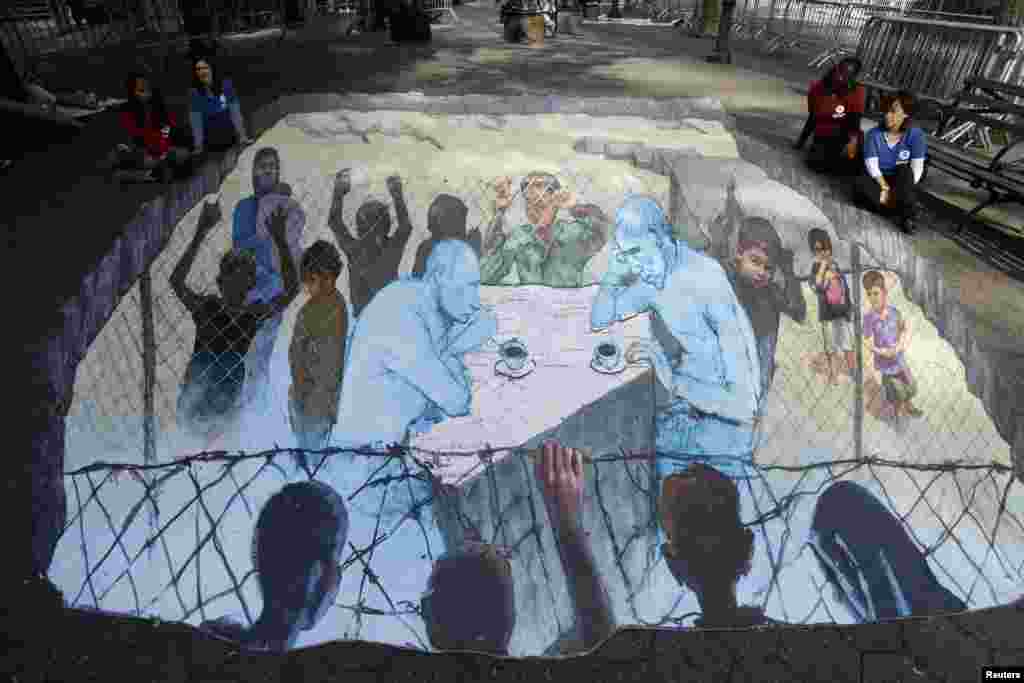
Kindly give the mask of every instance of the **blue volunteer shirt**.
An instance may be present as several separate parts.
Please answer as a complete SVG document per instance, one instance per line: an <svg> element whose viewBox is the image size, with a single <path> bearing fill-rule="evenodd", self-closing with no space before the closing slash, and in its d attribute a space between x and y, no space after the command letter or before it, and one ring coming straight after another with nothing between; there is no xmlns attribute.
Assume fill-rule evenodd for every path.
<svg viewBox="0 0 1024 683"><path fill-rule="evenodd" d="M224 80L223 85L223 94L219 96L195 89L191 89L191 111L203 114L205 119L216 118L222 118L230 122L229 113L229 106L237 101L231 80Z"/></svg>
<svg viewBox="0 0 1024 683"><path fill-rule="evenodd" d="M868 132L865 140L864 155L865 160L874 157L878 157L879 169L884 173L894 173L898 164L906 164L912 159L924 159L926 155L926 144L924 132L919 128L913 127L906 131L899 142L891 147L885 139L885 130L881 125Z"/></svg>

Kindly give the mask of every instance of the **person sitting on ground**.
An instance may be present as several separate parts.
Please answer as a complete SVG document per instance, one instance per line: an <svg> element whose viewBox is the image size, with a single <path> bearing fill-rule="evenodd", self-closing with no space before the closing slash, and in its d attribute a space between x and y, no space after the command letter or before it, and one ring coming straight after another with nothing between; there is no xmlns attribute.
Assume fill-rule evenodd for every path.
<svg viewBox="0 0 1024 683"><path fill-rule="evenodd" d="M516 621L512 568L506 552L492 545L481 543L475 535L457 550L436 560L420 605L431 645L438 650L469 650L507 656ZM565 643L561 652L566 653L592 649L614 632L615 624L609 596L597 568L587 533L583 526L583 453L549 440L535 453L535 475L543 496L567 581L576 619L576 637Z"/></svg>
<svg viewBox="0 0 1024 683"><path fill-rule="evenodd" d="M322 448L328 437L337 416L349 323L346 301L336 288L336 281L342 270L341 257L335 245L320 239L309 247L302 256L301 275L303 284L309 294L309 300L299 311L289 349L292 383L289 396L291 424L300 448L310 450ZM309 472L304 454L297 454L298 465Z"/></svg>
<svg viewBox="0 0 1024 683"><path fill-rule="evenodd" d="M828 70L821 79L812 83L808 95L808 118L798 139L794 144L795 149L801 149L813 132L813 140L808 155L808 164L813 168L822 172L843 175L849 174L856 169L855 163L861 138L861 119L865 110L866 92L864 86L856 82L856 77L861 69L861 61L855 57L846 57Z"/></svg>
<svg viewBox="0 0 1024 683"><path fill-rule="evenodd" d="M693 623L699 628L747 627L779 623L768 618L760 607L739 605L736 593L737 582L750 572L754 548L754 534L741 522L739 492L733 479L702 463L694 463L663 480L658 509L666 540L660 549L668 568L679 584L693 591L700 605L702 616Z"/></svg>
<svg viewBox="0 0 1024 683"><path fill-rule="evenodd" d="M247 135L237 93L231 80L222 78L214 69L213 61L208 57L203 56L192 59L192 86L190 90L190 120L193 137L193 150L197 155L205 150L223 150L238 144L249 144L253 141Z"/></svg>
<svg viewBox="0 0 1024 683"><path fill-rule="evenodd" d="M323 618L336 599L341 579L340 561L348 538L349 516L343 499L332 487L317 481L287 484L270 498L260 511L252 538L252 558L263 600L263 608L257 621L247 628L229 616L201 623L199 629L220 638L237 643L248 649L283 652L293 648L301 631L310 630Z"/></svg>
<svg viewBox="0 0 1024 683"><path fill-rule="evenodd" d="M151 87L148 77L141 73L133 73L125 80L129 99L121 109L120 118L121 125L130 138L131 145L119 145L112 154L110 161L115 169L128 169L148 172L159 171L161 179L168 181L176 171L183 170L190 157L188 150L173 143L180 133L176 117L169 109L160 91Z"/></svg>
<svg viewBox="0 0 1024 683"><path fill-rule="evenodd" d="M899 220L902 231L910 235L915 229L918 209L917 186L923 176L927 151L925 134L920 128L911 125L915 105L912 94L901 92L896 95L883 98L882 103L886 121L866 134L864 148L864 172L856 177L855 186L858 197L873 211L895 216Z"/></svg>
<svg viewBox="0 0 1024 683"><path fill-rule="evenodd" d="M816 501L809 544L837 600L858 624L883 619L964 611L968 606L939 582L929 566L924 552L918 548L899 519L862 485L849 481L839 481L827 488Z"/></svg>
<svg viewBox="0 0 1024 683"><path fill-rule="evenodd" d="M441 241L455 239L470 243L479 258L481 251L482 236L478 227L467 233L466 226L468 209L462 200L450 194L439 194L432 202L428 210L427 225L430 236L418 246L413 267L411 273L413 277L422 277L426 269L427 260L434 246Z"/></svg>
<svg viewBox="0 0 1024 683"><path fill-rule="evenodd" d="M185 429L205 439L211 439L224 431L237 415L240 394L245 376L245 357L254 337L267 320L281 313L297 295L299 286L291 253L287 247L285 234L287 217L281 208L268 220L268 229L283 256L284 291L268 303L246 303L246 298L256 283L257 267L255 260L249 253L234 249L222 256L217 282L221 295L199 295L188 286L186 281L200 247L213 228L222 219L219 204L207 203L203 208L194 237L172 273L170 280L172 290L191 315L196 328L194 350L186 371L177 405L178 421Z"/></svg>

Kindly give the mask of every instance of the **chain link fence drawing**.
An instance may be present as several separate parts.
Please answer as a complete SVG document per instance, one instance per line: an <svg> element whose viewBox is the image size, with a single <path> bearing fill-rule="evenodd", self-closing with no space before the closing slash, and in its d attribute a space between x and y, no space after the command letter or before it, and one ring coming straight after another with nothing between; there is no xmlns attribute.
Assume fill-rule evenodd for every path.
<svg viewBox="0 0 1024 683"><path fill-rule="evenodd" d="M196 221L182 222L140 283L125 296L79 366L67 439L67 493L72 513L58 548L54 572L69 604L150 614L196 623L234 610L251 624L260 612L249 542L261 502L295 477L293 442L287 399L292 376L289 343L300 305L285 310L269 360L267 409L202 439L183 435L179 427L179 392L195 347L196 321L168 283L196 233ZM835 383L831 383L815 295L799 273L806 314L803 324L782 315L775 373L764 416L755 477L740 484L744 523L756 533L754 571L740 583L742 601L761 605L770 617L794 623L849 622L804 543L816 496L835 480L854 480L866 486L900 518L945 586L973 608L1000 604L1016 597L1024 569L1021 497L1009 463L1009 450L970 391L954 352L904 296L896 273L884 270L892 303L910 323L912 341L906 358L918 382L919 419L889 416L870 351L861 347L853 373L834 357ZM478 538L512 549L523 627L541 635L514 641L516 654L537 654L572 628L561 587L565 585L531 469L518 444L504 444L486 452L443 453L467 461L461 480L445 482L446 500L418 499L419 513L404 522L435 525L449 542ZM588 470L586 518L621 625L690 625L697 612L693 595L675 585L657 551L656 483L646 455L628 452L596 453ZM351 617L334 637L365 638L364 621L394 621L393 641L428 648L415 602L391 597L396 568L374 566L374 550L388 543L394 529L381 528L352 540L343 560L356 588L340 597L337 608ZM356 319L350 273L366 265L352 262L330 227L337 177L287 166L290 188L276 187L281 198L256 211L261 238L269 239L273 209L301 207L304 230L285 221L281 229L300 279L310 270L302 253L321 239L338 248L344 264L336 284L347 302L350 333ZM353 169L340 213L350 238L399 237L402 222L387 182ZM386 470L338 490L352 506L416 481L426 485L440 453L408 449ZM233 211L226 211L200 244L185 284L199 295L224 294L223 256L232 249ZM401 191L414 231L399 248L398 273L412 272L421 242L430 239L431 208L447 179L430 187L416 178L403 178ZM494 180L446 190L464 204L467 241L486 241L493 212ZM566 167L549 169L584 202L602 192L593 176ZM858 249L846 274L856 305L864 301L860 280L873 264ZM319 468L314 476L331 482L329 462L347 457L334 448L309 459ZM632 189L665 196L668 187L637 172ZM511 226L524 221L519 177L512 181ZM607 265L607 249L589 263L583 284L595 283ZM411 563L430 564L438 548L402 548ZM251 257L257 278L264 256ZM376 453L396 460L398 452Z"/></svg>

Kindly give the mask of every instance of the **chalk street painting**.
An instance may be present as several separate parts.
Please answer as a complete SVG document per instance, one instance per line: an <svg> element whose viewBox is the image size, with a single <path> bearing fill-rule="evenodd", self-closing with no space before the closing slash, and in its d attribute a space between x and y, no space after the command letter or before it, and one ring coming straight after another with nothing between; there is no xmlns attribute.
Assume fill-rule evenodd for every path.
<svg viewBox="0 0 1024 683"><path fill-rule="evenodd" d="M969 392L963 363L904 290L901 270L853 242L810 201L742 159L725 128L673 126L628 117L604 123L610 139L692 151L657 170L576 150L581 117L445 117L408 113L333 112L289 116L244 154L236 171L183 221L151 268L153 300L143 307L139 289L128 293L80 366L67 436L69 520L50 572L70 605L178 620L249 648L283 650L338 639L365 639L430 650L469 649L517 655L566 654L591 648L624 624L684 628L824 622L852 623L996 605L1016 598L1024 536L1019 489L1010 486L1010 453L979 400ZM131 346L147 314L155 326L153 436L142 450L141 359ZM917 467L951 460L990 466L925 472ZM111 466L98 478L73 471L99 461ZM144 457L157 469L125 477ZM978 525L959 524L966 509Z"/></svg>

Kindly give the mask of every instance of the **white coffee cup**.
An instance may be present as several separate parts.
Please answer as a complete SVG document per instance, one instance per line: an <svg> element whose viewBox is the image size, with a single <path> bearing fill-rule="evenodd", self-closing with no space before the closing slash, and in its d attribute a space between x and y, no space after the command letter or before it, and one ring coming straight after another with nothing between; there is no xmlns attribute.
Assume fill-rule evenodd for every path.
<svg viewBox="0 0 1024 683"><path fill-rule="evenodd" d="M525 344L517 338L513 338L500 345L499 352L508 370L513 372L517 372L523 369L529 360L529 353Z"/></svg>
<svg viewBox="0 0 1024 683"><path fill-rule="evenodd" d="M610 340L603 340L595 347L594 354L594 362L596 366L606 370L615 370L619 365L622 358L622 351L620 345Z"/></svg>

